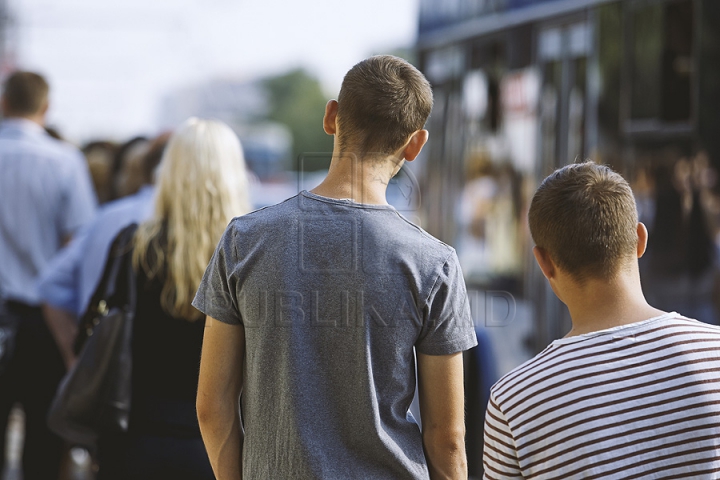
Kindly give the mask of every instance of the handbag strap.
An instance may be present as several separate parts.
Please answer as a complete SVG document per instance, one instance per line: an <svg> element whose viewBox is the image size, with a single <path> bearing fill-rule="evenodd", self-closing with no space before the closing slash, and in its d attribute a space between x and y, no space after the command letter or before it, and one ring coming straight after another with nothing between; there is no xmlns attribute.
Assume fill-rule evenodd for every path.
<svg viewBox="0 0 720 480"><path fill-rule="evenodd" d="M128 294L126 306L134 313L136 310L137 301L136 278L132 260L132 254L135 246L130 244L137 229L137 225L133 225L132 235L129 236L127 246L128 251L124 254L128 257L126 259L127 289Z"/></svg>
<svg viewBox="0 0 720 480"><path fill-rule="evenodd" d="M132 240L139 226L134 223L121 230L113 241L109 250L103 274L89 303L87 309L81 318L79 331L74 346L75 353L79 353L88 336L92 334L96 318L107 313L110 304L117 301L117 295L122 287L118 285L118 281L123 275L127 275L127 298L121 301L127 301L133 311L136 305L135 277L132 267L131 256L133 249ZM127 269L124 273L120 270L123 266Z"/></svg>
<svg viewBox="0 0 720 480"><path fill-rule="evenodd" d="M104 290L103 298L107 301L113 298L122 287L117 283L121 279L125 272L121 273L121 267L129 265L129 271L132 272L132 262L128 261L133 249L132 244L132 239L137 228L137 224L133 224L120 232L113 245L110 252L114 257L110 272Z"/></svg>

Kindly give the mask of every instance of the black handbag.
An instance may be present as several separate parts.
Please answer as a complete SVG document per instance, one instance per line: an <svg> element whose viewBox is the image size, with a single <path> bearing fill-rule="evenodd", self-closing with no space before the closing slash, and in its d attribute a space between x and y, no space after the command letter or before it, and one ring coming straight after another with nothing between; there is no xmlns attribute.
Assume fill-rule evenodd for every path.
<svg viewBox="0 0 720 480"><path fill-rule="evenodd" d="M138 226L133 224L120 232L114 241L109 253L104 273L86 313L82 318L76 347L80 347L80 352L76 363L63 379L53 400L48 416L48 425L56 434L73 444L94 448L98 437L102 433L127 431L130 411L132 355L131 345L133 320L136 306L135 276L132 266L132 240Z"/></svg>

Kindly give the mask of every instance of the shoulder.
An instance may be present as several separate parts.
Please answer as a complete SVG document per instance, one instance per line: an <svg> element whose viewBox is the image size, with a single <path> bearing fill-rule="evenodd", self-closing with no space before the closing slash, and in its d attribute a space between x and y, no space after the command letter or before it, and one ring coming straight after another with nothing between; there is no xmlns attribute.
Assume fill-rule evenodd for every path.
<svg viewBox="0 0 720 480"><path fill-rule="evenodd" d="M152 197L134 195L134 196L118 199L103 205L91 221L84 227L86 247L97 246L100 248L106 248L109 241L126 226L136 223L139 224L145 220L150 216L152 204Z"/></svg>
<svg viewBox="0 0 720 480"><path fill-rule="evenodd" d="M366 209L356 208L361 229L358 233L361 237L361 242L363 251L372 253L378 263L391 261L409 262L419 267L425 272L427 268L436 269L444 264L452 266L458 263L454 248L431 235L422 228L409 220L394 208L380 209Z"/></svg>
<svg viewBox="0 0 720 480"><path fill-rule="evenodd" d="M705 323L695 319L683 316L683 315L675 313L666 320L665 321L669 323L671 322L677 325L690 330L706 333L714 333L720 335L720 326Z"/></svg>
<svg viewBox="0 0 720 480"><path fill-rule="evenodd" d="M695 348L695 340L688 342L689 338L712 342L720 347L720 327L708 324L673 313L669 313L655 319L651 319L619 329L615 328L581 336L555 341L534 357L503 376L490 390L500 406L505 399L532 395L536 386L552 378L559 382L561 377L568 379L573 378L573 366L591 366L582 359L591 356L605 365L620 359L621 355L614 349L608 347L621 338L644 338L643 342L634 342L637 347L636 355L647 353L649 348L656 348L660 345L669 348L678 348L677 353L688 352Z"/></svg>
<svg viewBox="0 0 720 480"><path fill-rule="evenodd" d="M500 378L491 388L491 394L500 409L506 399L514 397L524 391L527 385L538 377L541 372L550 372L554 364L553 360L557 357L559 350L555 345L551 344L541 352L512 370Z"/></svg>
<svg viewBox="0 0 720 480"><path fill-rule="evenodd" d="M154 197L153 193L148 194L142 191L133 195L114 200L103 205L99 210L94 223L101 223L108 220L113 220L126 217L139 221L143 219L152 204Z"/></svg>
<svg viewBox="0 0 720 480"><path fill-rule="evenodd" d="M61 165L71 171L73 175L80 174L84 174L88 171L87 162L81 151L71 144L57 140L51 137L43 138L43 146L44 150L48 156L61 163Z"/></svg>
<svg viewBox="0 0 720 480"><path fill-rule="evenodd" d="M56 139L46 135L40 138L46 148L55 152L59 155L75 158L82 158L83 156L81 151L76 147L70 143Z"/></svg>
<svg viewBox="0 0 720 480"><path fill-rule="evenodd" d="M238 217L233 218L228 226L227 231L235 234L253 230L258 223L269 223L274 221L281 222L286 222L290 216L299 213L300 209L298 199L298 195L296 195L276 204L260 208Z"/></svg>
<svg viewBox="0 0 720 480"><path fill-rule="evenodd" d="M285 205L291 198L286 201L276 205L267 206L232 219L227 226L218 244L218 249L237 257L241 254L238 250L240 245L258 245L264 243L271 238L277 238L272 232L273 225L277 225L286 230L288 213Z"/></svg>
<svg viewBox="0 0 720 480"><path fill-rule="evenodd" d="M406 219L401 213L395 212L398 221L388 228L388 234L384 235L388 246L395 246L390 253L411 262L419 268L421 272L429 274L438 280L444 277L455 277L462 274L460 264L456 251L453 247L431 235L422 228Z"/></svg>
<svg viewBox="0 0 720 480"><path fill-rule="evenodd" d="M62 159L74 161L84 160L84 156L80 150L70 143L53 138L47 135L34 135L25 142L25 147L29 149L35 149L38 153L42 153L49 158Z"/></svg>
<svg viewBox="0 0 720 480"><path fill-rule="evenodd" d="M413 223L403 216L400 212L395 212L401 221L409 230L414 232L417 237L418 242L425 244L430 248L438 251L441 255L445 254L446 258L455 254L456 253L454 248L442 241L432 235L419 226Z"/></svg>
<svg viewBox="0 0 720 480"><path fill-rule="evenodd" d="M48 136L38 135L16 138L0 137L0 153L8 155L21 157L32 165L42 165L43 170L54 175L73 175L87 171L87 165L83 154L75 147L69 143L60 141Z"/></svg>

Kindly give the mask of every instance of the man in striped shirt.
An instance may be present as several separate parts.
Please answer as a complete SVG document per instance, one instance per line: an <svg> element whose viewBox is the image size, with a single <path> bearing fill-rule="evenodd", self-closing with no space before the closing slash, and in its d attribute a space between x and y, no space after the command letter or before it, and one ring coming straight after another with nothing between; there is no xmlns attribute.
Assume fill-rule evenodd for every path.
<svg viewBox="0 0 720 480"><path fill-rule="evenodd" d="M720 329L671 313L665 313L648 305L642 293L637 259L644 253L648 237L646 227L639 222L632 192L625 179L608 168L589 162L566 166L545 179L534 196L529 213L530 230L536 245L533 252L554 293L569 307L573 327L565 338L555 341L533 359L509 373L492 388L485 429L485 479L525 478L530 479L720 479Z"/></svg>

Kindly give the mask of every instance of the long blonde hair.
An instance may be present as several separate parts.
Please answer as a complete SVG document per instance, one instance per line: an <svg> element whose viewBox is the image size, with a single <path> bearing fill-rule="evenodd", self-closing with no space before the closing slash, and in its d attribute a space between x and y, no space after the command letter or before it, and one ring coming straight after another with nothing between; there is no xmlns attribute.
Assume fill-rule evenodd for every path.
<svg viewBox="0 0 720 480"><path fill-rule="evenodd" d="M170 139L159 167L154 216L140 226L136 235L133 263L137 271L142 268L150 279L158 277L164 281L161 296L161 306L169 315L190 320L200 319L201 314L190 305L213 252L230 220L249 211L248 177L240 143L234 132L223 122L190 118L182 124Z"/></svg>

